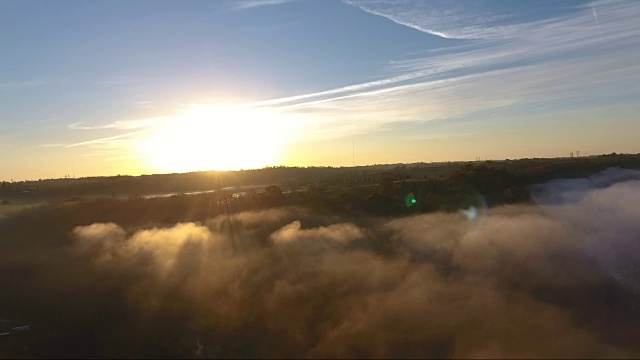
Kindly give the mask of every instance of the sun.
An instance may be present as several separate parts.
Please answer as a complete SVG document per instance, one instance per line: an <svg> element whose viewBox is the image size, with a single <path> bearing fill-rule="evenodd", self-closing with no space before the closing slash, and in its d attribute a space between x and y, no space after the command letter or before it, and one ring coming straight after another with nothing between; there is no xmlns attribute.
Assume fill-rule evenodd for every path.
<svg viewBox="0 0 640 360"><path fill-rule="evenodd" d="M179 115L168 118L155 128L147 138L140 142L140 151L151 167L157 170L167 172L182 172L206 170L232 170L258 168L277 163L283 145L292 131L292 123L287 121L285 116L269 109L245 107L219 106L193 106Z"/></svg>

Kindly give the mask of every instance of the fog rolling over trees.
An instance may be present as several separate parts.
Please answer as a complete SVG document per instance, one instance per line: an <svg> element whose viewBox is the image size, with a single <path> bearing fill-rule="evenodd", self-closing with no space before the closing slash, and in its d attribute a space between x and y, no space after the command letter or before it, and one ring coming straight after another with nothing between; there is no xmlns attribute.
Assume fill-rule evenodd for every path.
<svg viewBox="0 0 640 360"><path fill-rule="evenodd" d="M127 225L111 222L108 215L96 215L94 221L76 224L73 204L46 207L0 219L2 233L0 314L34 325L31 333L0 343L1 356L184 357L437 357L640 357L640 215L640 171L611 169L587 178L553 181L534 188L535 203L491 208L473 220L461 213L435 213L393 218L319 214L308 208L284 207L218 216L205 221L162 225L151 222Z"/></svg>

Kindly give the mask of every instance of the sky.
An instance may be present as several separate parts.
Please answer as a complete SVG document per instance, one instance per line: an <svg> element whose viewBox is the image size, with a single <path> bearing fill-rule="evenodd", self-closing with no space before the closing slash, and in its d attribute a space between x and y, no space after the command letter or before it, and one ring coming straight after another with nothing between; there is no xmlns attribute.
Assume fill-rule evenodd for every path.
<svg viewBox="0 0 640 360"><path fill-rule="evenodd" d="M93 176L255 168L266 166L346 166L372 164L568 156L571 152L589 155L615 152L640 153L640 121L640 1L493 1L357 1L268 0L210 1L61 1L0 0L0 180Z"/></svg>

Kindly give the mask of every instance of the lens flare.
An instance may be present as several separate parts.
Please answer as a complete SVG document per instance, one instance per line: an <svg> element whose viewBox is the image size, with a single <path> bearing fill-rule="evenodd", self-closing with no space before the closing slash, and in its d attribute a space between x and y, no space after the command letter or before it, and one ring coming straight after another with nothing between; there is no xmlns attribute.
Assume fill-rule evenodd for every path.
<svg viewBox="0 0 640 360"><path fill-rule="evenodd" d="M411 208L413 206L417 203L417 200L412 192L411 192L407 194L405 198L405 205L407 208Z"/></svg>
<svg viewBox="0 0 640 360"><path fill-rule="evenodd" d="M484 225L488 217L488 207L486 199L482 195L478 194L473 195L468 197L465 202L467 206L461 209L459 209L459 213L465 216L466 219L470 222L477 223L479 227Z"/></svg>
<svg viewBox="0 0 640 360"><path fill-rule="evenodd" d="M472 221L476 219L478 215L478 210L475 206L471 206L467 209L460 209L459 211L466 216L469 221Z"/></svg>

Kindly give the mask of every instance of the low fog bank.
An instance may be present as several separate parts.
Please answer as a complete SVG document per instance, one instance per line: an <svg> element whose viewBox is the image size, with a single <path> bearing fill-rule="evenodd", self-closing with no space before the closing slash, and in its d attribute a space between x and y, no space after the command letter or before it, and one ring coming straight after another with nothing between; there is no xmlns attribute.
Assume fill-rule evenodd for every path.
<svg viewBox="0 0 640 360"><path fill-rule="evenodd" d="M545 183L532 186L532 197L535 202L539 204L559 204L579 201L588 195L585 193L595 189L600 189L609 187L617 183L640 180L640 171L637 170L612 167L596 173L588 177L580 178L562 179L555 179Z"/></svg>
<svg viewBox="0 0 640 360"><path fill-rule="evenodd" d="M0 347L14 355L41 356L294 357L638 357L640 332L640 171L610 169L585 179L557 180L535 187L537 204L491 208L472 220L463 213L438 213L391 219L369 217L349 218L316 214L301 208L281 208L216 217L205 222L185 222L160 228L151 223L129 228L111 221L68 227L63 236L50 233L47 240L22 239L3 243L1 284L9 291L0 304L4 310L36 324L29 350Z"/></svg>

